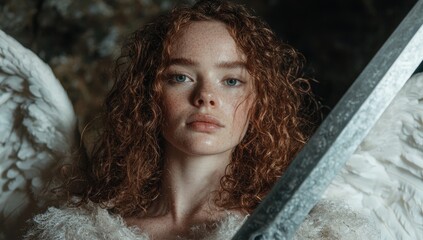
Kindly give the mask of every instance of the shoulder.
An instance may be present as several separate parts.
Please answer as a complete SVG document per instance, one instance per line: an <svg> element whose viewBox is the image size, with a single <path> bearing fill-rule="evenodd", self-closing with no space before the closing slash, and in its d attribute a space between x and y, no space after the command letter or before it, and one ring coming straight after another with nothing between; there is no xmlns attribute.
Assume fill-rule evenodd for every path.
<svg viewBox="0 0 423 240"><path fill-rule="evenodd" d="M35 216L31 221L31 227L23 239L41 239L45 240L54 239L88 239L92 240L101 239L122 239L129 240L131 239L144 240L148 239L146 235L141 234L136 230L127 227L120 216L110 214L107 210L101 208L92 203L79 207L74 207L64 206L59 208L51 207L44 213Z"/></svg>
<svg viewBox="0 0 423 240"><path fill-rule="evenodd" d="M294 240L295 239L328 239L326 240L335 239L351 240L360 239L364 240L367 239L380 239L380 232L375 223L371 219L371 218L361 213L354 211L345 204L326 200L323 200L316 205L311 211L296 233Z"/></svg>

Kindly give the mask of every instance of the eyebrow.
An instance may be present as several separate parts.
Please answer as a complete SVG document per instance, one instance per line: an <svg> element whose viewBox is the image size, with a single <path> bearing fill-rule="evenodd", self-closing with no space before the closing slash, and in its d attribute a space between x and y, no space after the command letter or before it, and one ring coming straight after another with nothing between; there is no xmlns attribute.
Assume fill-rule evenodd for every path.
<svg viewBox="0 0 423 240"><path fill-rule="evenodd" d="M226 68L230 69L235 68L247 68L247 64L245 62L241 61L223 61L225 62L220 62L216 64L217 67L222 68ZM173 58L171 59L170 59L168 67L169 66L174 65L191 66L195 66L199 65L199 63L191 59L185 58Z"/></svg>
<svg viewBox="0 0 423 240"><path fill-rule="evenodd" d="M198 63L191 59L183 58L171 58L169 62L169 66L174 65L192 66L194 66L198 65Z"/></svg>
<svg viewBox="0 0 423 240"><path fill-rule="evenodd" d="M247 68L247 64L245 62L239 61L229 61L227 62L222 62L217 64L218 67L223 68Z"/></svg>

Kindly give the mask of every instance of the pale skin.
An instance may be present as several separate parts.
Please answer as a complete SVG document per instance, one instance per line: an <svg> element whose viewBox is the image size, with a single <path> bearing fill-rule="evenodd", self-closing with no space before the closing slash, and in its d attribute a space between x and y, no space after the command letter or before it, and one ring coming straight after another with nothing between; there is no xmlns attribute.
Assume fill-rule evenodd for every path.
<svg viewBox="0 0 423 240"><path fill-rule="evenodd" d="M243 216L245 212L235 210L227 211L216 206L213 201L226 167L230 161L232 152L242 139L248 126L248 113L254 100L252 79L245 66L245 55L238 49L234 40L223 23L215 21L200 21L190 23L172 42L170 57L170 64L166 70L165 79L160 79L163 92L163 109L165 120L162 133L165 140L164 152L165 166L162 191L160 196L152 205L145 216L133 217L125 219L128 225L136 225L152 239L173 239L177 236L189 236L190 227L197 224L217 222L226 216L230 212Z"/></svg>

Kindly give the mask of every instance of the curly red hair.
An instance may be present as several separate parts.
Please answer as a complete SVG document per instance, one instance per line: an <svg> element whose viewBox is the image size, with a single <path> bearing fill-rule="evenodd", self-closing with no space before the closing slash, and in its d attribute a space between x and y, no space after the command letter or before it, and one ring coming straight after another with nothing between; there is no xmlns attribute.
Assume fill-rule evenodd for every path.
<svg viewBox="0 0 423 240"><path fill-rule="evenodd" d="M256 101L250 112L250 122L246 135L238 146L234 149L232 159L220 181L221 187L215 200L217 205L226 209L237 209L251 212L260 202L287 167L293 158L306 142L310 125L303 108L306 99L311 99L308 81L301 78L302 56L291 47L282 43L264 22L250 13L244 6L229 2L208 0L196 2L195 6L178 8L136 31L128 40L122 49L122 54L116 65L116 81L105 101L104 129L88 162L82 168L84 173L78 178L83 180L85 187L70 191L72 194L82 196L82 202L89 200L99 203L112 203L111 210L125 217L144 212L159 195L163 170L161 125L163 120L160 104L160 89L156 81L165 69L172 40L185 26L194 21L219 21L225 24L240 49L246 56L248 70L254 80Z"/></svg>

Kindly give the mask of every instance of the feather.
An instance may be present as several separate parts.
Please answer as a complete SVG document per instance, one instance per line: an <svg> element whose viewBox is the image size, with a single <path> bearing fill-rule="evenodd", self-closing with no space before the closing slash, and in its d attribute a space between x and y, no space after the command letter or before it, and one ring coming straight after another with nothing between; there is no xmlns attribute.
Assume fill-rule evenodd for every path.
<svg viewBox="0 0 423 240"><path fill-rule="evenodd" d="M26 219L45 209L43 203L47 202L46 196L41 194L42 190L65 159L70 159L75 146L79 146L77 137L76 117L71 103L64 89L54 75L50 67L41 60L33 53L0 30L0 188L0 236L10 239L17 239L20 235L19 231L25 223Z"/></svg>
<svg viewBox="0 0 423 240"><path fill-rule="evenodd" d="M382 239L421 239L423 235L423 73L411 77L383 114L340 173L335 179L324 194L323 198L335 200L344 202L355 210L372 218L380 227Z"/></svg>

